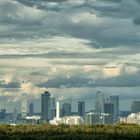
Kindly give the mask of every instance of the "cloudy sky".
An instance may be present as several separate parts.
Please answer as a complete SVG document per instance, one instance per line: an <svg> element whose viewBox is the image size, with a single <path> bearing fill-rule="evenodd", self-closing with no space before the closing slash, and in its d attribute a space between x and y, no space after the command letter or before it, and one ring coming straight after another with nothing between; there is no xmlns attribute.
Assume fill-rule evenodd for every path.
<svg viewBox="0 0 140 140"><path fill-rule="evenodd" d="M71 93L75 100L86 100L87 109L93 109L96 92L100 90L107 95L120 95L120 104L121 110L129 110L132 100L136 100L140 99L140 0L0 0L0 97L0 106L6 106L10 111L19 104L22 93L27 93L29 101L36 101L39 109L39 104L40 94L47 88L51 93L55 94L58 100L66 100L71 97Z"/></svg>

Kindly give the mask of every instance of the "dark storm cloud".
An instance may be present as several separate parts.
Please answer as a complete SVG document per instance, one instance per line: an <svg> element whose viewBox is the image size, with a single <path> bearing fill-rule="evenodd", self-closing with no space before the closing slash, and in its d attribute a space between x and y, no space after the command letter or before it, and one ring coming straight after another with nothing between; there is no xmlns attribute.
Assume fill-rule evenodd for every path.
<svg viewBox="0 0 140 140"><path fill-rule="evenodd" d="M135 0L136 2L140 4L140 1L139 0Z"/></svg>
<svg viewBox="0 0 140 140"><path fill-rule="evenodd" d="M15 46L18 41L32 41L36 43L34 39L39 40L39 38L43 38L47 39L43 43L48 41L47 38L49 36L65 36L63 37L69 36L72 38L84 39L90 41L87 43L82 43L89 48L93 49L89 52L85 52L86 48L83 52L79 52L81 48L75 49L75 52L71 52L71 48L77 48L75 44L62 49L60 44L58 47L56 42L55 48L53 45L53 50L54 51L50 50L46 53L45 51L50 44L45 44L42 50L34 50L34 48L40 48L35 44L31 44L32 48L28 45L22 46L19 45L13 49L21 50L19 51L10 53L5 49L6 53L0 56L1 59L8 58L16 59L19 58L33 58L64 59L66 60L55 61L51 61L51 64L80 65L104 65L113 61L116 61L122 63L123 55L134 57L134 55L139 53L139 46L140 42L139 35L140 30L138 24L139 26L139 13L140 5L134 0L83 0L79 1L63 0L59 1L55 0L44 1L46 0L16 0L14 1L7 0L0 2L0 24L1 28L0 33L1 42L5 42L7 43L10 39L15 41ZM117 83L111 83L107 85L106 78L104 83L100 82L96 85L96 81L93 86L100 86L98 85L107 86L121 86ZM82 78L81 79L81 86L85 85L89 86L87 83L88 79ZM101 52L104 48L110 48L113 50L109 52ZM94 49L99 49L101 51L97 53L94 53ZM80 59L91 59L94 61L85 61ZM66 59L72 59L72 57L79 60L71 60L71 62ZM122 79L116 78L120 83ZM58 87L62 84L59 80ZM72 78L72 81L80 82ZM25 54L21 52L26 49ZM96 60L96 58L100 58L100 61ZM64 81L68 82L68 79L64 79ZM75 84L68 83L71 86ZM129 57L128 59L123 61L129 61ZM127 83L125 86L131 85ZM116 51L116 48L121 49ZM56 51L60 48L59 52ZM53 40L49 42L53 43ZM44 48L44 53L42 51ZM32 49L34 51L32 54ZM5 44L5 48L7 47Z"/></svg>
<svg viewBox="0 0 140 140"><path fill-rule="evenodd" d="M54 88L61 88L66 87L66 88L83 87L136 87L140 86L140 73L135 73L137 74L126 74L115 77L107 78L99 78L95 79L83 77L75 75L76 76L64 77L58 77L54 79L51 79L46 82L41 83L38 85L39 87Z"/></svg>
<svg viewBox="0 0 140 140"><path fill-rule="evenodd" d="M133 21L135 25L140 25L140 15L138 16L136 16Z"/></svg>
<svg viewBox="0 0 140 140"><path fill-rule="evenodd" d="M130 46L134 45L133 47L140 43L139 36L135 33L139 30L133 26L139 23L139 18L136 17L139 12L140 7L135 1L129 0L122 0L124 1L119 0L115 1L116 0L101 0L97 1L91 0L84 1L81 3L65 0L58 1L54 0L50 1L40 0L42 1L34 0L29 1L27 0L19 0L14 2L7 1L1 3L0 14L0 21L7 26L13 24L9 32L3 32L0 36L2 38L9 38L22 39L31 38L35 36L56 35L66 34L70 35L74 37L84 38L94 42L95 39L97 43L103 47L121 46L126 45ZM72 19L76 14L80 14L77 16L78 22L74 22ZM95 14L97 19L92 19L93 14ZM55 5L49 5L49 3L59 3ZM86 11L88 15L83 16ZM55 8L51 10L48 8ZM60 9L57 12L56 9ZM78 8L73 8L76 6ZM132 24L134 20L134 25ZM24 9L23 11L20 9ZM81 19L79 18L84 17Z"/></svg>
<svg viewBox="0 0 140 140"><path fill-rule="evenodd" d="M46 82L41 83L38 85L39 87L54 88L54 87L56 88L60 88L67 87L65 88L76 87L83 87L84 85L87 86L89 82L89 86L90 85L89 80L90 82L90 79L82 77L77 77L73 76L69 78L67 77L61 78L63 77L59 77L55 79L51 79Z"/></svg>
<svg viewBox="0 0 140 140"><path fill-rule="evenodd" d="M137 74L126 74L115 77L104 79L100 78L102 79L97 79L95 82L95 86L108 87L136 87L140 86L140 73L135 73Z"/></svg>
<svg viewBox="0 0 140 140"><path fill-rule="evenodd" d="M35 6L39 9L46 10L59 11L60 9L57 4L62 4L60 3L65 2L69 0L29 0L31 1L25 0L16 0L19 2L27 6L33 7L34 6Z"/></svg>
<svg viewBox="0 0 140 140"><path fill-rule="evenodd" d="M111 2L122 2L122 0L102 0L100 1Z"/></svg>

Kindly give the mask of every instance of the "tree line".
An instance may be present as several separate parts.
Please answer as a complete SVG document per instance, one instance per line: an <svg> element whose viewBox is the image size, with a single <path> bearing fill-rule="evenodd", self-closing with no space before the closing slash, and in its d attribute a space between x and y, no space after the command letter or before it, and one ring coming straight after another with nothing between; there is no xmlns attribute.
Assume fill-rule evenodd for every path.
<svg viewBox="0 0 140 140"><path fill-rule="evenodd" d="M118 125L91 125L87 126L83 125L78 126L74 125L64 125L64 124L56 126L54 125L44 124L40 124L38 125L18 125L14 126L8 125L0 125L0 139L5 140L51 140L139 140L140 138L140 126L138 125L130 125L126 124Z"/></svg>

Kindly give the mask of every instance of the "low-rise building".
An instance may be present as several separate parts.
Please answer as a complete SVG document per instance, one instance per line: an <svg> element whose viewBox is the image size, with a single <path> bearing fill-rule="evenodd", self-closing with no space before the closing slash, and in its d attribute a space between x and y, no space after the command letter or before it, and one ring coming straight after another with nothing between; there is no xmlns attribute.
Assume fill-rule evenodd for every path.
<svg viewBox="0 0 140 140"><path fill-rule="evenodd" d="M83 118L80 116L65 116L67 117L58 118L60 119L55 118L52 120L50 120L50 124L55 125L63 124L74 125L82 125L83 123Z"/></svg>
<svg viewBox="0 0 140 140"><path fill-rule="evenodd" d="M113 115L112 114L108 114L96 112L88 112L90 113L86 113L85 118L85 124L90 125L105 124L113 124Z"/></svg>
<svg viewBox="0 0 140 140"><path fill-rule="evenodd" d="M136 124L140 125L140 112L138 113L132 113L129 115L127 116L129 117L121 117L120 119L120 123L125 123L132 124Z"/></svg>
<svg viewBox="0 0 140 140"><path fill-rule="evenodd" d="M83 118L80 116L66 116L68 117L64 117L63 116L62 121L63 124L74 125L82 125L83 123Z"/></svg>
<svg viewBox="0 0 140 140"><path fill-rule="evenodd" d="M131 113L127 118L127 123L132 124L139 124L140 126L140 112L138 113Z"/></svg>
<svg viewBox="0 0 140 140"><path fill-rule="evenodd" d="M96 124L94 125L99 124L100 124L100 113L90 112L89 112L85 114L85 124L89 125Z"/></svg>

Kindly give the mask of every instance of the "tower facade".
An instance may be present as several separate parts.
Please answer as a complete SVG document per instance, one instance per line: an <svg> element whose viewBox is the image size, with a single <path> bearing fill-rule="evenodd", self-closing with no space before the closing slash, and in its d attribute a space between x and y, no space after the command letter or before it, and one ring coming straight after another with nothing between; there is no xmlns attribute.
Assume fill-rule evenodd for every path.
<svg viewBox="0 0 140 140"><path fill-rule="evenodd" d="M48 122L49 122L50 118L50 98L51 94L47 91L46 91L42 94L41 95L41 117L43 121Z"/></svg>
<svg viewBox="0 0 140 140"><path fill-rule="evenodd" d="M50 119L53 120L56 115L56 103L55 96L52 94L50 97Z"/></svg>
<svg viewBox="0 0 140 140"><path fill-rule="evenodd" d="M119 116L119 96L110 96L110 102L114 104L114 121L117 121Z"/></svg>
<svg viewBox="0 0 140 140"><path fill-rule="evenodd" d="M29 114L30 116L34 115L34 105L35 104L31 103L29 105Z"/></svg>
<svg viewBox="0 0 140 140"><path fill-rule="evenodd" d="M70 116L71 114L71 104L69 103L65 103L63 104L62 105L62 114L63 118L65 116Z"/></svg>
<svg viewBox="0 0 140 140"><path fill-rule="evenodd" d="M131 108L131 111L132 113L136 113L140 112L140 101L133 101Z"/></svg>
<svg viewBox="0 0 140 140"><path fill-rule="evenodd" d="M26 118L27 114L27 105L26 94L22 94L21 97L21 118L24 119Z"/></svg>
<svg viewBox="0 0 140 140"><path fill-rule="evenodd" d="M83 101L79 101L78 104L78 115L84 118L85 112L85 102Z"/></svg>
<svg viewBox="0 0 140 140"><path fill-rule="evenodd" d="M103 95L101 91L97 91L97 94L95 104L95 110L101 113L105 112L104 111L104 100Z"/></svg>
<svg viewBox="0 0 140 140"><path fill-rule="evenodd" d="M107 114L112 114L110 115L114 116L114 104L109 102L105 102L107 103L104 103L104 113Z"/></svg>

